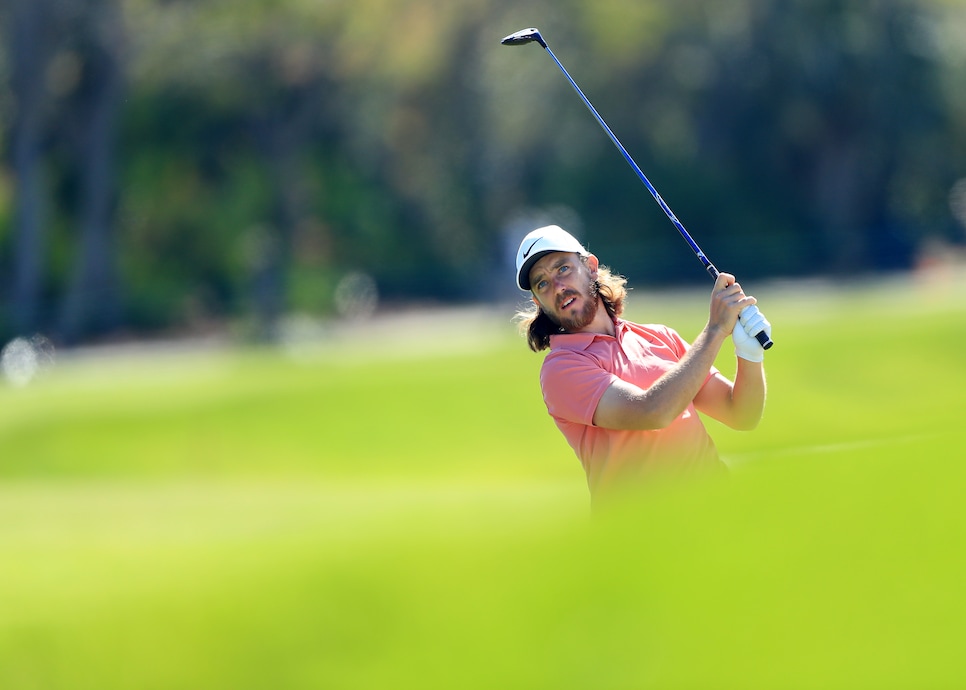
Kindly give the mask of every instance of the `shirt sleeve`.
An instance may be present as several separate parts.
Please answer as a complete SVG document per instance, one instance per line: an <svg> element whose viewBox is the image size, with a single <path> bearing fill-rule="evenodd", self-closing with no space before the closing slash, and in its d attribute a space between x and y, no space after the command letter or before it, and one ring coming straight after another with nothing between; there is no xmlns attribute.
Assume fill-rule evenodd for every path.
<svg viewBox="0 0 966 690"><path fill-rule="evenodd" d="M688 343L680 336L678 332L669 327L661 325L652 325L647 328L659 341L667 346L678 359L684 356L690 347Z"/></svg>
<svg viewBox="0 0 966 690"><path fill-rule="evenodd" d="M661 325L653 325L648 327L674 354L677 360L680 360L687 352L690 348L690 344L682 338L678 332L669 327ZM706 384L715 374L720 373L716 366L712 365L704 381Z"/></svg>
<svg viewBox="0 0 966 690"><path fill-rule="evenodd" d="M541 370L540 379L544 400L550 415L557 419L589 426L593 426L593 418L598 404L603 394L618 377L601 366L595 358L580 352L565 350L550 353L545 359Z"/></svg>

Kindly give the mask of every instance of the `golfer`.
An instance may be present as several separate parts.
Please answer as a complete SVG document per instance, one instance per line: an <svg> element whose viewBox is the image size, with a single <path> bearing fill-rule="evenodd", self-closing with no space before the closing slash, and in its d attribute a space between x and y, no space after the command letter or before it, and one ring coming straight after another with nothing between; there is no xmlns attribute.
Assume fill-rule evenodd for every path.
<svg viewBox="0 0 966 690"><path fill-rule="evenodd" d="M748 333L771 332L771 326L757 310L751 323L741 325L738 312L757 301L744 293L732 274L719 274L710 299L710 319L690 345L668 326L636 323L621 319L626 296L626 279L609 271L571 235L555 224L531 231L520 244L516 260L518 286L532 293L532 303L516 315L532 351L548 350L540 371L540 383L547 410L577 455L585 471L593 503L605 495L663 478L726 470L699 415L698 411L737 430L755 429L762 416L766 393L762 346ZM730 335L738 362L733 383L714 367L715 358Z"/></svg>

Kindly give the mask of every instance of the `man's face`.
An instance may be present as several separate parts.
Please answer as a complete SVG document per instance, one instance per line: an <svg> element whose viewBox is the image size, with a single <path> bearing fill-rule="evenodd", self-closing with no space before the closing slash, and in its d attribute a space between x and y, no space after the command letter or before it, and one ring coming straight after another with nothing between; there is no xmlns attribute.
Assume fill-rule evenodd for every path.
<svg viewBox="0 0 966 690"><path fill-rule="evenodd" d="M546 255L535 263L529 274L534 300L549 318L568 332L577 332L590 324L596 315L598 304L598 297L594 284L596 279L597 261L593 255L586 258L586 262L578 255L573 253L555 252Z"/></svg>

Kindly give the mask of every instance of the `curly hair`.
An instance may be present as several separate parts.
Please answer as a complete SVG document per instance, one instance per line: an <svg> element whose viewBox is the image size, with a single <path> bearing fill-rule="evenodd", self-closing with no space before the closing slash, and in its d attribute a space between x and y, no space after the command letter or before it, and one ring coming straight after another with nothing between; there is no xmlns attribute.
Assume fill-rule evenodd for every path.
<svg viewBox="0 0 966 690"><path fill-rule="evenodd" d="M518 323L521 334L526 336L530 349L537 353L550 347L550 336L564 332L562 328L545 313L540 306L531 300L517 312L514 318ZM626 278L613 272L607 266L599 266L597 279L592 286L592 294L599 295L604 306L610 316L616 318L622 315L627 294ZM581 257L582 261L586 263L586 257Z"/></svg>

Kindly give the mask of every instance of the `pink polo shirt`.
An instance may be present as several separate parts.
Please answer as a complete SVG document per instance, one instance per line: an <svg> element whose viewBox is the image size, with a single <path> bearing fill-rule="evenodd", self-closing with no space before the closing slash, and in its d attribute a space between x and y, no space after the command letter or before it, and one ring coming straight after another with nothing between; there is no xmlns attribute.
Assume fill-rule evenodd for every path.
<svg viewBox="0 0 966 690"><path fill-rule="evenodd" d="M724 469L715 447L692 403L665 429L645 431L626 431L601 428L593 425L595 410L605 390L618 378L647 389L685 354L689 345L672 329L659 325L641 325L618 319L616 323L616 337L599 334L563 334L550 336L550 354L545 357L540 374L541 389L548 411L583 465L592 495L658 473L675 475L708 469ZM708 375L708 380L717 372L713 368Z"/></svg>

